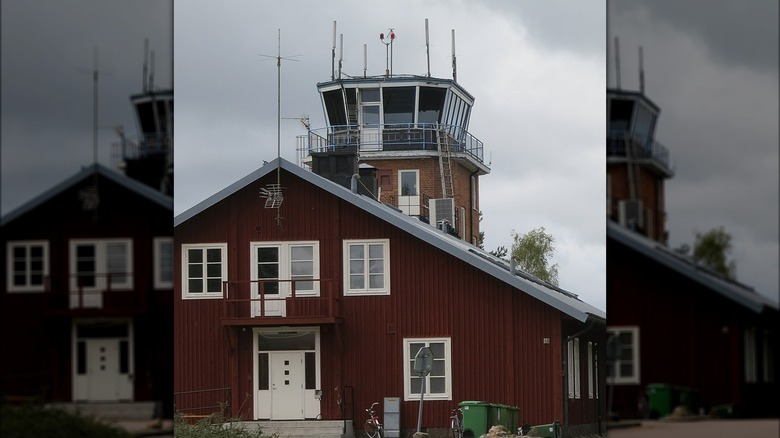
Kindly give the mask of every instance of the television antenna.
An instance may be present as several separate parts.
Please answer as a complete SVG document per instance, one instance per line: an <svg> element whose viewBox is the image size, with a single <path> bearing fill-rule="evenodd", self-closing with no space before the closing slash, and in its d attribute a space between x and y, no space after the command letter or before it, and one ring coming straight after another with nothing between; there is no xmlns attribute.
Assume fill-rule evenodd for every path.
<svg viewBox="0 0 780 438"><path fill-rule="evenodd" d="M283 196L281 191L280 174L281 158L280 135L281 116L280 107L281 97L280 99L281 79L281 60L292 61L299 61L295 58L302 55L293 55L285 57L281 57L281 32L278 28L278 46L277 55L258 54L266 60L273 59L277 60L277 180L276 184L269 184L266 189L261 190L261 196L266 198L265 208L277 208L277 225L281 226L281 218L279 214L279 209L283 200Z"/></svg>

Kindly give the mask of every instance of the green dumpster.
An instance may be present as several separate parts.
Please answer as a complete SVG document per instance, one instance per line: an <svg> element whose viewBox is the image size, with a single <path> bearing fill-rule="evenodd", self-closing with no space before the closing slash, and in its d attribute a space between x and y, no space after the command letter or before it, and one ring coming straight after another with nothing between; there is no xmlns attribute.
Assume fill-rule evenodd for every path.
<svg viewBox="0 0 780 438"><path fill-rule="evenodd" d="M501 404L491 404L489 412L488 431L492 426L499 425L506 427L509 432L514 433L516 432L518 424L519 408Z"/></svg>
<svg viewBox="0 0 780 438"><path fill-rule="evenodd" d="M649 414L650 418L655 419L665 416L671 413L676 404L677 394L677 390L673 387L671 385L654 383L655 384L648 384L646 389L648 402Z"/></svg>
<svg viewBox="0 0 780 438"><path fill-rule="evenodd" d="M554 438L560 438L562 434L560 424L557 420L553 423L532 426L530 430L527 435L535 437Z"/></svg>
<svg viewBox="0 0 780 438"><path fill-rule="evenodd" d="M684 406L688 409L689 413L694 414L698 412L699 406L699 391L695 389L687 387L678 387L678 393L679 397L678 404Z"/></svg>
<svg viewBox="0 0 780 438"><path fill-rule="evenodd" d="M461 401L458 406L462 409L463 435L464 438L472 438L479 437L487 432L489 428L490 413L491 403L480 401Z"/></svg>

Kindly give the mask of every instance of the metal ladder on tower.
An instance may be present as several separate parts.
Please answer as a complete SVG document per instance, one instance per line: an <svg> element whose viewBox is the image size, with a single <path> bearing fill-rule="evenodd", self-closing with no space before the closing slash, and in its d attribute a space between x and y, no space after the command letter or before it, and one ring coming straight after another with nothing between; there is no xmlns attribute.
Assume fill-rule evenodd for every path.
<svg viewBox="0 0 780 438"><path fill-rule="evenodd" d="M635 154L635 142L631 137L630 132L624 132L624 143L626 158L630 199L636 199L640 191L640 179L638 174L637 165Z"/></svg>
<svg viewBox="0 0 780 438"><path fill-rule="evenodd" d="M442 198L454 198L454 193L452 177L450 146L451 137L445 135L445 141L442 141L442 136L441 131L437 124L436 135L437 147L438 151L442 190Z"/></svg>

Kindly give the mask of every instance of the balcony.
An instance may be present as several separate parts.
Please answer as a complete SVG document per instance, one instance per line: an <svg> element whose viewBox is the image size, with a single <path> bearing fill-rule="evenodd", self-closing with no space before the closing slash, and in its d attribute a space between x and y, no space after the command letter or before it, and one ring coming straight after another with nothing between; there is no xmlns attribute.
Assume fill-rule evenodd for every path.
<svg viewBox="0 0 780 438"><path fill-rule="evenodd" d="M148 309L147 293L133 287L133 273L125 273L85 274L72 274L63 277L51 276L46 278L46 286L44 292L44 306L45 312L51 315L71 316L110 315L124 315L142 313Z"/></svg>
<svg viewBox="0 0 780 438"><path fill-rule="evenodd" d="M342 313L340 295L336 289L337 285L334 281L315 279L299 280L273 280L229 281L223 282L223 294L220 318L222 324L226 326L248 326L307 325L335 324L342 322Z"/></svg>
<svg viewBox="0 0 780 438"><path fill-rule="evenodd" d="M671 177L674 173L670 164L670 155L668 149L658 142L652 139L645 139L626 131L609 131L607 139L607 156L608 160L626 160L628 157L626 146L630 145L632 158L638 162L645 162L652 165L666 176Z"/></svg>
<svg viewBox="0 0 780 438"><path fill-rule="evenodd" d="M303 161L309 154L335 151L352 150L359 152L397 151L410 151L417 150L437 152L439 143L448 148L451 154L462 154L484 166L484 145L480 140L458 126L431 124L393 124L364 126L354 125L340 125L310 130L307 136L297 136L297 149L299 153L299 161Z"/></svg>

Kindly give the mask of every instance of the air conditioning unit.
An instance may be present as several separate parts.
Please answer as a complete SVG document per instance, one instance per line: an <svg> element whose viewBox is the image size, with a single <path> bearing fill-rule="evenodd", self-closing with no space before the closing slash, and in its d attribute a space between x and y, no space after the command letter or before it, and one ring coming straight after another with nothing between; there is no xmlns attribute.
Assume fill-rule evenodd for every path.
<svg viewBox="0 0 780 438"><path fill-rule="evenodd" d="M644 213L641 199L624 199L618 201L618 220L621 225L631 228L632 227L643 228L644 226L643 220Z"/></svg>
<svg viewBox="0 0 780 438"><path fill-rule="evenodd" d="M441 229L440 223L445 222L451 227L455 227L455 206L453 198L439 198L435 199L430 199L429 202L430 224Z"/></svg>

